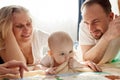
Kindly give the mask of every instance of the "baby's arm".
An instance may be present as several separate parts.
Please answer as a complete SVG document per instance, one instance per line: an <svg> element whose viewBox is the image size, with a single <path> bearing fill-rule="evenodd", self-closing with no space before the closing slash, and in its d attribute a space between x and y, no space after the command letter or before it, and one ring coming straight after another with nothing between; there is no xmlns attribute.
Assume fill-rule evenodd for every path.
<svg viewBox="0 0 120 80"><path fill-rule="evenodd" d="M56 71L56 67L48 67L41 64L38 64L37 66L36 64L33 70L42 70L46 73L44 74L56 74L55 69Z"/></svg>
<svg viewBox="0 0 120 80"><path fill-rule="evenodd" d="M40 64L36 64L33 70L41 70L45 71L45 74L56 74L55 69L56 71L56 67L51 67L51 61L50 57L48 57L47 55L44 57L43 58L40 62Z"/></svg>

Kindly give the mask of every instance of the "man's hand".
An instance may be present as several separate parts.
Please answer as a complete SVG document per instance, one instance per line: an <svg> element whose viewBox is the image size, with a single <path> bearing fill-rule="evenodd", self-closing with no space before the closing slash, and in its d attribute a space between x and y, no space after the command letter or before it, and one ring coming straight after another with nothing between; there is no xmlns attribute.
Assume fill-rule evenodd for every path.
<svg viewBox="0 0 120 80"><path fill-rule="evenodd" d="M120 16L118 16L116 15L114 20L111 21L109 25L108 29L105 34L106 38L107 39L111 40L116 38L119 37L120 37Z"/></svg>
<svg viewBox="0 0 120 80"><path fill-rule="evenodd" d="M101 72L102 70L97 64L91 61L85 61L80 63L87 66L90 68L94 71Z"/></svg>
<svg viewBox="0 0 120 80"><path fill-rule="evenodd" d="M72 69L77 68L81 68L88 67L94 71L102 72L100 71L102 71L100 67L98 65L91 61L78 62L78 61L72 58L69 60L69 67Z"/></svg>

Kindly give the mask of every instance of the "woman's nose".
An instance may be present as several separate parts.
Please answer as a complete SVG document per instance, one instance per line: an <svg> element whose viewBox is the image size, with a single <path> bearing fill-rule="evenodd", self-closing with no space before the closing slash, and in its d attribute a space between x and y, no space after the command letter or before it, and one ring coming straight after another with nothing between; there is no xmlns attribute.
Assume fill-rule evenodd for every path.
<svg viewBox="0 0 120 80"><path fill-rule="evenodd" d="M28 30L28 26L24 26L24 30Z"/></svg>
<svg viewBox="0 0 120 80"><path fill-rule="evenodd" d="M25 32L29 31L29 27L28 26L24 26L24 30L23 28L24 32Z"/></svg>

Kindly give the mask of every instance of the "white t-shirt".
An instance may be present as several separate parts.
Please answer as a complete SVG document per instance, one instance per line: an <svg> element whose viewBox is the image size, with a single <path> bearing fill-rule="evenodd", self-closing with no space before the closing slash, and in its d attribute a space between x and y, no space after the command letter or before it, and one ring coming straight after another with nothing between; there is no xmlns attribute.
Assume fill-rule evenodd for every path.
<svg viewBox="0 0 120 80"><path fill-rule="evenodd" d="M54 67L54 61L52 57L50 55L46 54L41 60L40 64L46 67Z"/></svg>
<svg viewBox="0 0 120 80"><path fill-rule="evenodd" d="M48 39L49 35L47 33L40 30L34 30L33 35L33 37L32 50L34 62L32 63L35 63L39 61L41 60L39 59L43 59L42 58L46 52L47 50L48 52L48 44L47 46L48 42Z"/></svg>
<svg viewBox="0 0 120 80"><path fill-rule="evenodd" d="M79 44L82 45L95 45L98 41L93 38L90 33L89 30L86 25L82 22L80 23L79 36Z"/></svg>
<svg viewBox="0 0 120 80"><path fill-rule="evenodd" d="M41 60L44 55L45 55L46 51L48 51L48 40L49 34L43 31L36 29L38 30L34 29L33 33L33 37L32 48L33 62L33 64L37 63ZM0 48L0 50L5 49L4 47L2 48Z"/></svg>
<svg viewBox="0 0 120 80"><path fill-rule="evenodd" d="M82 22L80 24L79 37L79 44L82 45L96 45L99 40L95 40L90 34L90 32L86 25ZM119 51L120 49L120 37L116 39L111 41L107 49L103 58L100 63L104 63L104 61L107 62L111 61L114 57L115 59L115 57Z"/></svg>

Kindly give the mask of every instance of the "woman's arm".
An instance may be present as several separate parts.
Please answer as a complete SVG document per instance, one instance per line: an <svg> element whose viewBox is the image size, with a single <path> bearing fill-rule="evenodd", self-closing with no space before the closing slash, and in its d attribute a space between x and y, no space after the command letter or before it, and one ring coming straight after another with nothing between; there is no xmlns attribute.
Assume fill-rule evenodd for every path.
<svg viewBox="0 0 120 80"><path fill-rule="evenodd" d="M13 30L9 30L7 34L8 34L7 38L5 40L5 52L3 56L2 54L2 58L5 62L10 60L14 60L21 61L25 63L26 63L26 60L21 50L20 49L19 45L18 44L12 31Z"/></svg>

